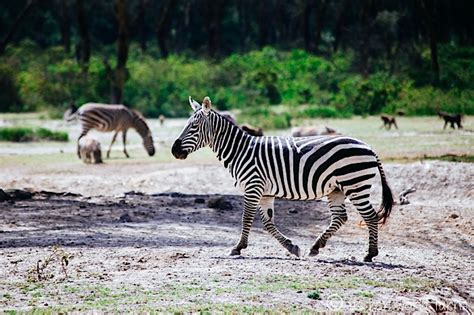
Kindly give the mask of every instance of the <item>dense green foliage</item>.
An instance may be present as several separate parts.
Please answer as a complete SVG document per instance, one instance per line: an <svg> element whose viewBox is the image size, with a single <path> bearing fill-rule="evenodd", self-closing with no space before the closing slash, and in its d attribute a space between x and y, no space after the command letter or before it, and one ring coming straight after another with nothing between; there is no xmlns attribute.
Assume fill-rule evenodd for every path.
<svg viewBox="0 0 474 315"><path fill-rule="evenodd" d="M56 141L68 141L68 135L66 132L56 131L52 131L48 129L44 128L36 128L36 129L25 127L0 127L0 141L22 142L39 141L43 140Z"/></svg>
<svg viewBox="0 0 474 315"><path fill-rule="evenodd" d="M188 95L198 98L209 95L218 109L237 109L245 120L256 123L262 117L268 117L268 127L289 127L291 118L306 117L348 117L353 114L360 115L374 114L382 112L394 113L402 109L409 115L431 115L440 110L474 115L474 48L455 49L449 46L440 48L440 58L443 69L438 88L425 82L424 72L407 69L395 74L383 69L365 77L352 70L353 55L349 53L338 53L329 58L314 55L301 50L281 51L269 47L244 54L234 54L220 61L212 62L206 59L194 59L172 55L165 59L156 59L152 52L144 54L132 46L128 64L128 76L124 93L124 103L141 111L148 117L155 117L160 114L168 116L186 116L189 111L187 100ZM18 46L9 48L4 56L0 58L1 111L17 111L48 110L61 114L70 102L80 104L91 101L108 103L110 88L103 62L100 56L92 56L88 72L83 73L75 60L60 47L53 47L43 51L27 40ZM430 59L427 55L422 64L429 65Z"/></svg>

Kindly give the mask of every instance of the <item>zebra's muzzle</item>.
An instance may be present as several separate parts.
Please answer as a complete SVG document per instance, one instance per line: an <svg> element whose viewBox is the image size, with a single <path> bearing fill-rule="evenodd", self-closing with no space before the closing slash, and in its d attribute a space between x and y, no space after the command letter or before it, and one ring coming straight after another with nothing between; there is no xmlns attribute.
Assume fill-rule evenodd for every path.
<svg viewBox="0 0 474 315"><path fill-rule="evenodd" d="M181 140L177 139L174 143L171 151L174 157L178 159L182 159L183 160L187 158L188 153L183 150L182 149L181 144Z"/></svg>

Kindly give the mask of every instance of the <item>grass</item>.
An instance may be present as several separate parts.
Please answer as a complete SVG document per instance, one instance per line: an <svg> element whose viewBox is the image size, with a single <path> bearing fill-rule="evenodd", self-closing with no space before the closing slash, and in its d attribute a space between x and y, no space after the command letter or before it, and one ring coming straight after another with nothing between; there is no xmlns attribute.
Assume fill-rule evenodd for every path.
<svg viewBox="0 0 474 315"><path fill-rule="evenodd" d="M0 127L0 141L21 142L28 142L45 140L49 141L53 141L68 142L68 135L66 132L58 131L52 131L46 128L15 127Z"/></svg>
<svg viewBox="0 0 474 315"><path fill-rule="evenodd" d="M16 287L21 289L22 295L28 299L32 307L25 312L31 314L48 314L74 312L85 312L93 310L109 312L120 312L131 310L136 312L155 313L163 312L168 313L213 313L217 312L230 313L287 313L292 312L286 304L263 305L258 302L265 300L266 294L277 294L289 291L296 295L302 290L308 299L323 301L334 294L346 298L357 296L371 299L375 297L374 291L378 288L390 289L394 294L411 292L417 294L428 291L442 284L438 281L413 277L406 277L395 280L373 280L361 277L340 276L320 278L283 275L276 275L267 277L257 277L251 281L243 282L238 285L221 282L218 287L208 284L215 282L211 279L207 282L198 282L194 280L186 283L158 285L152 289L138 286L110 287L104 284L93 285L82 283L60 282L45 282L40 285L25 284L17 283ZM37 307L39 299L44 302L61 300L61 307ZM294 311L302 312L311 311L303 306L295 305ZM230 301L233 294L238 294L239 298L235 299L235 303ZM12 310L11 314L24 312ZM242 298L248 302L242 304Z"/></svg>

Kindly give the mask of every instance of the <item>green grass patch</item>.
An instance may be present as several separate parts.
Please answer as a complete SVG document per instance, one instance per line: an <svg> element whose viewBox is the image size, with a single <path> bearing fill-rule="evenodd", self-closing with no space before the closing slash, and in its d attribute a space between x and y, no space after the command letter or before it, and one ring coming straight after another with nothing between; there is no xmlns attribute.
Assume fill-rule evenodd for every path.
<svg viewBox="0 0 474 315"><path fill-rule="evenodd" d="M321 295L319 291L315 290L317 291L313 291L307 294L307 297L311 299L318 300L322 299L321 298Z"/></svg>
<svg viewBox="0 0 474 315"><path fill-rule="evenodd" d="M18 127L0 127L0 141L21 142L43 141L41 140L50 141L55 141L68 142L68 135L66 132L58 131L53 131L46 128L40 128Z"/></svg>
<svg viewBox="0 0 474 315"><path fill-rule="evenodd" d="M454 155L446 154L448 155L434 156L429 156L425 157L425 159L432 160L438 160L452 162L459 162L474 163L474 156L472 155Z"/></svg>

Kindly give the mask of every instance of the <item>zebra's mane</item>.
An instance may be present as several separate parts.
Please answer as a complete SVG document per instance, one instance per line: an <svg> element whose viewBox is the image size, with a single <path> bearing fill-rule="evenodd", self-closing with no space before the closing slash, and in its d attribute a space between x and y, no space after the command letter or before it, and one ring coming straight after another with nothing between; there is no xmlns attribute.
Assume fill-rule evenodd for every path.
<svg viewBox="0 0 474 315"><path fill-rule="evenodd" d="M227 116L220 113L213 109L211 111L218 115L233 125L240 128L237 124L228 117Z"/></svg>

